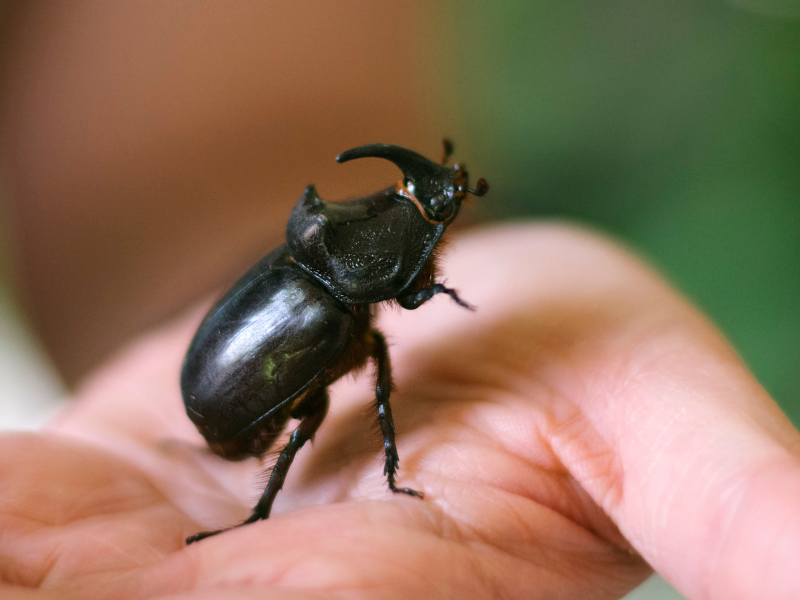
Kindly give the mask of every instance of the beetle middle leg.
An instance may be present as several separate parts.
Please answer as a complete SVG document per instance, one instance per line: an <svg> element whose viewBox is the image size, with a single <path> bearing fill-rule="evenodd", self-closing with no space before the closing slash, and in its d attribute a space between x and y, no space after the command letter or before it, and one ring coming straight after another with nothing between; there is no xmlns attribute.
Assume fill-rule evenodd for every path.
<svg viewBox="0 0 800 600"><path fill-rule="evenodd" d="M398 488L395 484L396 473L399 463L399 457L395 441L395 430L389 400L392 384L391 367L387 345L384 336L376 330L372 330L372 336L373 342L372 357L376 364L377 368L376 397L380 425L384 441L384 448L386 457L384 471L391 491L395 493L402 493L421 498L425 497L423 493L407 488Z"/></svg>
<svg viewBox="0 0 800 600"><path fill-rule="evenodd" d="M429 300L435 295L440 293L444 293L448 295L459 305L470 310L475 310L473 306L460 299L455 290L446 287L442 284L437 283L423 288L417 291L397 296L397 300L401 307L408 310L414 310Z"/></svg>
<svg viewBox="0 0 800 600"><path fill-rule="evenodd" d="M292 417L301 419L300 423L291 435L289 441L282 451L272 471L267 485L259 501L254 508L252 515L238 526L244 525L268 518L274 501L278 493L283 486L287 474L296 454L315 434L327 414L329 403L327 388L323 387L304 398L292 413ZM187 545L228 530L224 529L216 531L198 533L186 539Z"/></svg>

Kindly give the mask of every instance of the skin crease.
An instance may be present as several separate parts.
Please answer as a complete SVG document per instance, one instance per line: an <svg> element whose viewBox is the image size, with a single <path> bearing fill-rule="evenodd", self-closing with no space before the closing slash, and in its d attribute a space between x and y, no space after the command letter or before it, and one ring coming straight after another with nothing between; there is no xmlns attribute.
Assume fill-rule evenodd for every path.
<svg viewBox="0 0 800 600"><path fill-rule="evenodd" d="M800 598L796 566L800 550L800 436L718 333L696 310L628 252L595 234L558 224L518 225L479 230L454 240L441 264L448 283L479 309L472 314L439 297L416 311L383 310L377 322L390 341L396 389L392 397L401 461L398 484L425 491L424 502L386 491L367 374L333 385L330 413L312 445L300 451L270 519L184 547L184 536L243 520L258 492L256 462L227 463L201 450L202 440L184 414L177 383L181 359L203 309L129 346L85 383L73 408L39 434L13 435L0 439L0 596L7 598L273 598L277 599L366 598L619 598L650 574L648 562L690 599Z"/></svg>

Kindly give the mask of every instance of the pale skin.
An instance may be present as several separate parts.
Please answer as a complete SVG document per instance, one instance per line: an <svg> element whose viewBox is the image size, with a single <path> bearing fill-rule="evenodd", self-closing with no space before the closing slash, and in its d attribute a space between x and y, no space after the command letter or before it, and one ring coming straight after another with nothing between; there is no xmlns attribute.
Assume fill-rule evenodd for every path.
<svg viewBox="0 0 800 600"><path fill-rule="evenodd" d="M331 411L312 445L300 451L270 518L185 547L185 536L242 521L260 491L255 462L229 463L203 452L202 440L184 414L178 388L179 364L203 309L133 344L97 372L77 393L74 407L39 434L8 436L0 440L0 597L25 599L230 598L310 599L493 598L620 598L656 569L691 599L800 598L800 435L708 321L638 259L598 235L559 225L516 225L473 232L452 242L441 268L447 283L479 310L465 311L443 296L414 311L384 310L377 322L389 340L396 387L392 400L400 459L398 484L425 492L425 500L389 493L383 477L381 444L371 404L369 371L331 387Z"/></svg>

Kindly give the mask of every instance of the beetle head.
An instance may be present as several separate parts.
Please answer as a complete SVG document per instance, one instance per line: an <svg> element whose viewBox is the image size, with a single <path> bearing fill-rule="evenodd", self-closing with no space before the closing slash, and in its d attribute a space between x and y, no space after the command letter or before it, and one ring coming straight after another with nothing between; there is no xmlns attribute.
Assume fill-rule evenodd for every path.
<svg viewBox="0 0 800 600"><path fill-rule="evenodd" d="M393 163L403 172L404 178L398 185L397 192L413 201L420 209L426 219L431 222L449 225L457 216L461 202L468 192L481 197L488 191L488 186L483 178L479 180L475 190L468 187L468 173L458 165L451 167L436 163L413 151L396 145L378 143L365 145L345 152L336 157L337 162L342 163L358 158L373 157L386 159ZM449 156L452 146L445 141L445 159Z"/></svg>

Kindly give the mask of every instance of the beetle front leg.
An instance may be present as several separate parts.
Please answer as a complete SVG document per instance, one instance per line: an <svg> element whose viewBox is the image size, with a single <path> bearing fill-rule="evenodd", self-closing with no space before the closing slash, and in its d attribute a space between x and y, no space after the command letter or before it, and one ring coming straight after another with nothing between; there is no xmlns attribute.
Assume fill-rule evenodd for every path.
<svg viewBox="0 0 800 600"><path fill-rule="evenodd" d="M244 525L269 518L273 502L283 485L287 474L296 454L314 435L323 421L328 411L329 402L328 391L324 388L304 400L301 406L302 413L291 415L296 418L302 418L301 422L291 435L289 441L282 451L271 473L269 481L251 516L236 527ZM202 532L186 538L187 545L228 530L223 529L218 531Z"/></svg>
<svg viewBox="0 0 800 600"><path fill-rule="evenodd" d="M444 293L448 295L459 305L470 310L475 310L474 307L459 298L455 290L448 288L441 284L437 283L422 289L416 292L398 295L396 299L402 308L409 310L414 310L437 294Z"/></svg>
<svg viewBox="0 0 800 600"><path fill-rule="evenodd" d="M384 336L374 329L372 333L373 341L372 357L377 367L376 398L380 425L384 441L384 448L386 457L384 471L391 491L395 493L402 493L421 498L425 497L423 493L407 488L397 488L395 484L395 478L399 463L399 457L395 441L395 430L389 401L392 385L391 367L387 345Z"/></svg>

